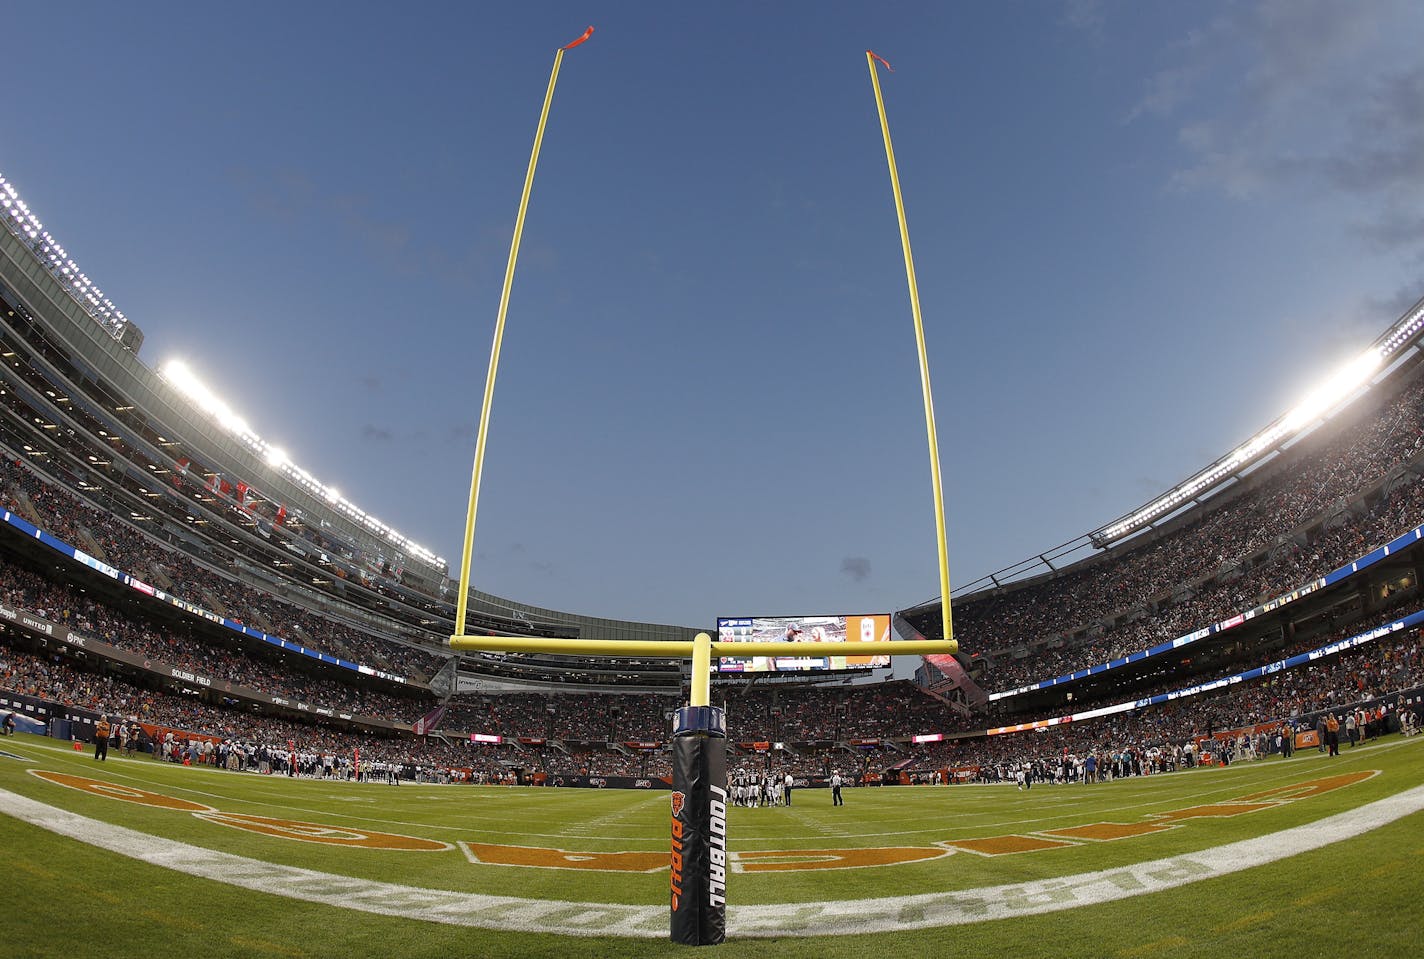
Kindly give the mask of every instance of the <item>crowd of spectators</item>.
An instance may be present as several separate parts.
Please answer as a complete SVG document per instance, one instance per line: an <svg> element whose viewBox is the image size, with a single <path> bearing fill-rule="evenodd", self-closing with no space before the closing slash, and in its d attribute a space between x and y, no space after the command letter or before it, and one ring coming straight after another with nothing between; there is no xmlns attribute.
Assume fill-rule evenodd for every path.
<svg viewBox="0 0 1424 959"><path fill-rule="evenodd" d="M788 772L796 778L828 777L834 772L857 777L870 772L879 772L904 759L906 755L887 742L881 746L856 748L843 746L816 748L803 745L767 752L758 749L750 752L739 750L728 759L729 775L755 776L767 770L783 777Z"/></svg>
<svg viewBox="0 0 1424 959"><path fill-rule="evenodd" d="M81 461L106 465L113 459L125 460L137 468L139 476L168 474L170 464L179 466L173 484L177 489L203 487L222 489L217 476L183 458L181 445L158 430L150 415L132 406L115 404L116 408L102 420L86 404L27 402L17 389L0 392L0 408L10 409L23 423L56 421L45 445L50 452L61 450ZM295 517L286 518L285 533L320 551L346 559L341 565L343 578L354 577L373 592L402 594L406 598L422 595L399 586L400 573L371 560L321 529L309 528ZM279 506L251 487L243 489L240 499L241 515L224 518L249 528L272 527ZM54 385L40 368L32 364L16 366L13 371L24 377L36 396L55 397ZM40 346L47 359L63 368L68 365L61 355ZM129 491L142 491L146 486L118 480ZM29 352L26 347L5 341L5 346ZM119 479L123 471L112 471L112 478ZM171 459L152 452L163 449ZM131 443L125 435L133 435L137 442ZM212 512L222 514L221 506Z"/></svg>
<svg viewBox="0 0 1424 959"><path fill-rule="evenodd" d="M1063 675L1163 643L1246 610L1335 569L1424 521L1424 484L1412 483L1396 488L1365 515L1351 517L1339 525L1325 529L1303 546L1293 542L1285 544L1260 563L1227 579L1209 581L1199 584L1190 596L1162 606L1154 616L1104 629L1102 636L1070 645L1038 647L1028 657L995 659L992 671L995 687L1012 688Z"/></svg>
<svg viewBox="0 0 1424 959"><path fill-rule="evenodd" d="M113 608L85 592L0 560L0 599L84 634L160 662L271 694L304 700L350 712L408 722L432 709L436 701L428 695L399 696L323 677L292 672L287 654L232 647L171 624L156 625L134 617L132 610ZM954 732L983 727L982 717L968 716L906 681L861 685L811 686L724 684L716 688L729 714L729 736L735 741L803 743L896 738L922 732ZM670 712L678 704L672 697L624 694L529 693L455 696L442 727L447 730L580 744L662 743L667 739ZM1369 627L1394 616L1391 607L1332 636L1305 638L1271 656L1283 657ZM646 770L636 747L609 747L601 765L607 768ZM1182 685L1183 679L1173 676L1151 689L1133 689L1132 699ZM1020 723L1057 714L1060 709L1001 718ZM561 764L561 771L588 766L574 761ZM1283 682L1296 681L1299 671L1283 673Z"/></svg>
<svg viewBox="0 0 1424 959"><path fill-rule="evenodd" d="M1416 379L1378 410L1354 412L1347 421L1332 423L1282 455L1214 509L1202 508L1183 529L1045 581L956 604L956 633L966 651L984 654L991 689L1012 688L1126 655L1235 613L1298 583L1320 575L1415 524L1424 514L1424 485L1410 480L1365 501L1366 510L1333 515L1329 510L1367 490L1396 465L1417 456L1424 441L1424 383ZM266 631L392 672L424 678L439 668L441 657L288 601L180 552L13 462L0 465L0 481L12 506L21 491L45 527L66 540L94 542L112 565L171 582L173 592Z"/></svg>
<svg viewBox="0 0 1424 959"><path fill-rule="evenodd" d="M435 707L435 698L416 686L403 696L295 669L299 654L241 648L237 634L229 641L213 626L159 625L108 604L77 588L39 576L0 557L0 600L86 636L161 663L268 694L409 724ZM315 667L332 674L344 667Z"/></svg>
<svg viewBox="0 0 1424 959"><path fill-rule="evenodd" d="M1326 573L1424 521L1424 483L1401 467L1424 455L1424 377L1417 376L1375 407L1346 413L1170 527L1050 577L955 603L956 635L965 650L983 656L992 689L1014 688L1124 656L1226 618ZM1255 682L1093 721L1051 726L1039 732L911 745L906 738L921 732L961 733L987 724L907 682L825 686L729 683L717 687L735 744L735 768L819 776L842 768L972 766L991 779L1031 767L1047 778L1083 773L1082 758L1094 755L1121 773L1181 763L1187 744L1218 730L1298 718L1424 685L1421 633L1411 632ZM0 641L0 686L75 707L118 715L184 735L210 736L246 765L325 771L325 757L360 753L383 770L464 768L475 781L506 781L515 774L659 777L670 774L668 745L673 696L563 692L457 696L441 728L501 736L498 745L427 739L255 712L251 703L146 686L54 653L34 654ZM2 503L59 537L192 602L264 631L397 674L429 676L446 661L432 650L407 645L364 624L283 598L208 557L187 554L17 461L0 460ZM108 603L79 587L43 577L0 556L0 600L149 659L266 693L408 724L437 703L423 688L400 696L201 623L177 624L139 612L137 603ZM1017 723L1058 715L1062 707L1026 715L1009 699L990 708L990 720ZM1131 692L1134 699L1184 685L1179 675ZM1329 641L1316 636L1271 652L1277 659ZM1387 608L1337 634L1358 632L1393 615Z"/></svg>
<svg viewBox="0 0 1424 959"><path fill-rule="evenodd" d="M372 759L396 761L410 753L409 748L393 749L394 742L415 743L414 739L400 740L310 723L305 723L251 711L234 705L209 703L196 696L138 685L119 676L90 671L58 654L38 654L0 643L0 688L67 706L189 734L284 747L293 740L304 750L350 752L356 748Z"/></svg>
<svg viewBox="0 0 1424 959"><path fill-rule="evenodd" d="M671 725L670 714L681 703L671 696L622 694L551 693L516 693L495 695L471 693L457 695L448 702L450 707L443 724L445 728L503 736L595 742L660 741L666 738Z"/></svg>
<svg viewBox="0 0 1424 959"><path fill-rule="evenodd" d="M894 681L865 685L821 687L751 687L730 683L717 686L712 697L727 710L728 736L732 741L801 742L873 739L904 735L903 729L940 730L950 722L959 722L961 714L940 699L905 681ZM516 693L508 694L462 694L454 697L443 727L500 736L598 742L661 741L669 736L672 711L681 703L670 696L614 694Z"/></svg>
<svg viewBox="0 0 1424 959"><path fill-rule="evenodd" d="M940 729L960 723L962 716L944 701L906 681L889 681L871 684L803 687L719 685L716 694L725 693L729 738L738 741L771 741L804 742L884 738Z"/></svg>
<svg viewBox="0 0 1424 959"><path fill-rule="evenodd" d="M654 748L632 749L614 745L601 746L590 743L574 743L564 746L548 744L526 750L526 755L533 758L539 771L550 777L590 776L642 778L653 779L672 776L670 747L664 742Z"/></svg>
<svg viewBox="0 0 1424 959"><path fill-rule="evenodd" d="M638 750L578 744L570 746L471 743L439 737L379 736L354 726L339 727L261 714L227 704L213 705L194 696L139 686L120 677L88 671L57 654L41 655L0 643L0 688L145 727L143 737L157 757L162 743L176 736L180 746L209 739L216 743L240 744L244 770L266 761L275 773L288 770L290 754L296 755L296 772L310 776L321 757L335 757L337 768L348 768L356 756L380 770L395 768L403 778L413 778L419 770L460 769L475 783L515 782L522 770L524 782L536 774L659 777L671 775L670 756L666 743L655 749ZM187 757L186 749L173 760Z"/></svg>
<svg viewBox="0 0 1424 959"><path fill-rule="evenodd" d="M76 476L55 459L53 469L70 489L96 490L116 506L120 490L145 513L164 514L172 524L182 526L196 514L212 526L190 526L190 530L206 529L210 547L254 557L259 565L293 562L293 552L318 565L325 576L319 584L297 577L307 587L345 604L354 604L392 626L392 634L424 643L431 620L453 620L453 605L437 588L445 581L431 569L415 575L401 565L397 550L395 566L378 551L362 550L321 525L304 523L299 512L281 522L276 515L279 506L251 489L241 498L233 496L233 481L220 482L221 478L181 458L181 446L158 431L148 416L132 407L118 406L113 415L124 424L106 423L80 404L29 406L16 390L0 391L0 409L11 409L20 426L0 420L0 437L8 437L17 450L36 440L49 452L64 452L78 468ZM518 612L500 616L472 608L471 623L476 630L493 629L542 635L574 635L558 624L534 623ZM54 396L53 386L36 367L17 367L38 395ZM62 369L68 365L61 355L47 348L41 339L34 344ZM241 546L229 536L240 528L261 534L262 539L251 537ZM56 419L54 431L35 437L33 422ZM113 467L119 460L133 464L133 471ZM125 433L133 432L143 442L129 443ZM172 459L151 453L163 448ZM115 509L122 516L132 506Z"/></svg>
<svg viewBox="0 0 1424 959"><path fill-rule="evenodd" d="M834 770L850 775L893 766L915 771L946 767L972 767L980 778L1004 777L1029 764L1042 776L1060 775L1069 756L1082 772L1081 760L1090 754L1121 767L1126 756L1137 773L1145 763L1175 761L1184 746L1221 731L1308 717L1322 710L1339 710L1424 686L1424 631L1408 630L1334 657L1198 696L1089 721L1051 726L1034 732L944 741L920 747L908 741L918 727L880 725L886 736L875 749L787 742L785 750L769 743L751 748L733 745L730 769L821 777ZM409 771L439 766L465 769L475 782L513 781L518 769L526 782L530 775L664 777L671 773L665 736L652 748L630 748L617 741L549 741L479 744L402 736L381 737L354 727L341 728L259 714L227 702L215 705L191 696L137 686L122 678L84 670L55 654L39 655L0 645L0 687L48 700L178 731L182 740L195 734L306 754L359 755ZM810 689L790 687L776 691L784 709L804 705L813 712L825 703ZM557 705L570 710L592 707L591 697L569 697ZM571 721L573 728L596 726L602 718Z"/></svg>
<svg viewBox="0 0 1424 959"><path fill-rule="evenodd" d="M1397 466L1417 458L1424 449L1424 380L1415 380L1378 411L1362 411L1327 426L1270 463L1218 508L1200 507L1184 527L1115 555L1097 558L1053 578L955 604L955 632L963 650L985 656L989 689L1010 689L1101 663L1176 637L1250 607L1334 568L1424 521L1424 487L1412 473L1391 489L1366 498L1363 513L1333 511L1366 493ZM915 621L927 635L935 635L935 617Z"/></svg>
<svg viewBox="0 0 1424 959"><path fill-rule="evenodd" d="M1409 630L1369 645L1295 669L1279 672L1254 682L1233 685L1208 694L1089 721L1056 725L1030 732L941 742L915 749L913 768L968 767L996 770L985 775L992 780L1027 763L1053 769L1063 756L1116 755L1131 751L1141 755L1156 747L1174 755L1184 746L1220 732L1287 721L1299 722L1320 711L1339 710L1424 686L1424 631Z"/></svg>
<svg viewBox="0 0 1424 959"><path fill-rule="evenodd" d="M1036 710L1015 709L1013 698L989 704L987 716L978 714L952 731L963 731L981 728L987 719L990 724L1015 725L1047 719L1090 706L1139 699L1191 686L1213 676L1187 675L1170 668L1154 683L1124 680L1120 685L1102 687L1086 705L1082 700L1071 708L1065 705L1055 705ZM1234 672L1289 658L1367 631L1384 624L1415 608L1418 602L1418 593L1397 595L1369 614L1358 618L1350 617L1347 625L1333 627L1323 633L1304 635L1272 649L1268 654L1243 660L1228 651L1219 662ZM1297 675L1300 668L1280 674L1287 676Z"/></svg>
<svg viewBox="0 0 1424 959"><path fill-rule="evenodd" d="M196 605L211 609L229 618L330 653L400 675L431 675L443 662L433 654L332 620L328 616L305 609L204 565L65 490L46 482L22 464L0 460L0 483L7 509L24 516L19 497L23 494L43 529L62 540L84 548L86 539L99 546L107 563L145 579L162 579L172 584L164 588Z"/></svg>

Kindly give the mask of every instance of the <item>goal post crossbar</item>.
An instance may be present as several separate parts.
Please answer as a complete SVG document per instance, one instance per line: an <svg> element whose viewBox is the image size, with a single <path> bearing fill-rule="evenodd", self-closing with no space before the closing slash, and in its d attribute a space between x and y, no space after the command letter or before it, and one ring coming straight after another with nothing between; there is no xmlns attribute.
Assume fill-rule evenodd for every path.
<svg viewBox="0 0 1424 959"><path fill-rule="evenodd" d="M691 659L693 665L690 698L690 706L710 706L711 660L713 656L876 656L952 654L959 648L956 640L850 641L830 644L805 641L713 642L708 633L700 633L691 641L669 641L578 639L548 637L450 636L449 645L454 650L638 658Z"/></svg>

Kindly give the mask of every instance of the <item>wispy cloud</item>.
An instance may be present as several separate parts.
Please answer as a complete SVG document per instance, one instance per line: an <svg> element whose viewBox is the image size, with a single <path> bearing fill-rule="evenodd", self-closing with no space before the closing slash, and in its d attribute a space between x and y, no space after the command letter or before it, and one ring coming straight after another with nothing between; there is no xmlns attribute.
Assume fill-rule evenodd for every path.
<svg viewBox="0 0 1424 959"><path fill-rule="evenodd" d="M1383 253L1402 247L1417 245L1424 236L1424 211L1416 207L1410 208L1403 202L1398 206L1393 206L1380 210L1373 219L1359 221L1355 228L1357 233L1373 248Z"/></svg>
<svg viewBox="0 0 1424 959"><path fill-rule="evenodd" d="M1170 114L1189 99L1200 79L1202 70L1196 63L1162 69L1147 79L1143 93L1126 118L1128 123L1145 116L1165 116Z"/></svg>
<svg viewBox="0 0 1424 959"><path fill-rule="evenodd" d="M1412 286L1399 288L1392 296L1379 298L1372 298L1365 303L1364 308L1368 315L1376 318L1380 316L1397 316L1401 315L1419 300L1419 290Z"/></svg>
<svg viewBox="0 0 1424 959"><path fill-rule="evenodd" d="M1417 66L1410 70L1381 77L1367 90L1357 111L1348 116L1350 142L1322 159L1322 168L1334 183L1343 189L1361 193L1383 192L1406 188L1418 195L1424 172L1424 67Z"/></svg>
<svg viewBox="0 0 1424 959"><path fill-rule="evenodd" d="M871 573L871 560L865 557L852 557L844 557L841 562L840 571L856 582L863 582L868 579Z"/></svg>
<svg viewBox="0 0 1424 959"><path fill-rule="evenodd" d="M1065 0L1062 18L1062 22L1073 29L1083 32L1095 40L1102 40L1106 21L1103 0Z"/></svg>
<svg viewBox="0 0 1424 959"><path fill-rule="evenodd" d="M1176 189L1216 191L1235 198L1250 198L1283 184L1348 197L1361 212L1356 233L1374 249L1424 250L1424 193L1418 186L1424 178L1424 67L1416 65L1417 38L1424 35L1424 4L1392 0L1366 5L1339 4L1330 0L1265 0L1229 10L1163 53L1162 66L1145 80L1127 115L1128 123L1152 118L1174 124L1182 158L1168 180Z"/></svg>

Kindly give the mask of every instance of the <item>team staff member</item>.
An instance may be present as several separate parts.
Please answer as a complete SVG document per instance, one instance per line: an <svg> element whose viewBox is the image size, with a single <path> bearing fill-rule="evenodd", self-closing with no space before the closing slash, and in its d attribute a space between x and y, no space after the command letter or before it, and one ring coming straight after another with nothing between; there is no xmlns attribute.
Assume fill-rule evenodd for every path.
<svg viewBox="0 0 1424 959"><path fill-rule="evenodd" d="M842 780L838 771L834 771L830 781L833 798L833 806L843 806L844 802L842 796Z"/></svg>
<svg viewBox="0 0 1424 959"><path fill-rule="evenodd" d="M111 728L109 723L105 717L101 716L95 726L95 752L94 759L98 761L106 761Z"/></svg>

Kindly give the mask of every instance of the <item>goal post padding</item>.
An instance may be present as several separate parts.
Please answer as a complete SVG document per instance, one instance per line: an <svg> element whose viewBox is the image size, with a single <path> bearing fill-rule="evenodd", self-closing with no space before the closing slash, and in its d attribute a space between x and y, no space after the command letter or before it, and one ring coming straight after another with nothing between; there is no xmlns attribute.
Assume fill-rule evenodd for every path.
<svg viewBox="0 0 1424 959"><path fill-rule="evenodd" d="M673 731L673 786L671 815L670 941L688 945L720 944L725 938L727 855L726 725L724 709L711 706L689 706L676 710Z"/></svg>

